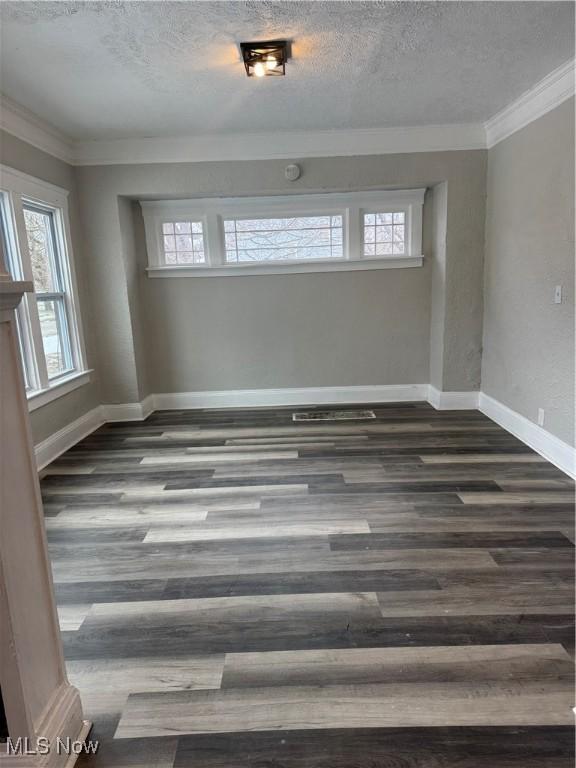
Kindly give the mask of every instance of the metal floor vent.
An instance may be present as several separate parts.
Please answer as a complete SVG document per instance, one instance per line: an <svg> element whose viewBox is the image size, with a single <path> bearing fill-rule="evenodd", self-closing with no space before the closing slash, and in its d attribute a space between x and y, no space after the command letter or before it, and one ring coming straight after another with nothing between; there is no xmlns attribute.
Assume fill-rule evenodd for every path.
<svg viewBox="0 0 576 768"><path fill-rule="evenodd" d="M356 420L364 420L376 418L374 411L370 410L335 410L331 411L317 411L293 413L293 421L297 422L306 421L333 421Z"/></svg>

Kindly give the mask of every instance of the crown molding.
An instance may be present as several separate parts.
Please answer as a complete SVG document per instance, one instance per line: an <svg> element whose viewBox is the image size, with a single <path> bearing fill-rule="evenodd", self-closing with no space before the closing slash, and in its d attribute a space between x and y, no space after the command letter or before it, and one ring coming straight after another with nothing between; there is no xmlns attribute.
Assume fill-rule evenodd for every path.
<svg viewBox="0 0 576 768"><path fill-rule="evenodd" d="M491 147L559 105L575 93L575 60L569 60L483 124L453 124L345 130L269 132L160 138L161 137L80 141L73 140L48 123L6 97L0 96L0 128L45 152L73 165L102 165L282 159L431 152L486 149Z"/></svg>
<svg viewBox="0 0 576 768"><path fill-rule="evenodd" d="M491 118L484 124L486 135L486 146L490 148L514 133L558 106L575 94L575 60L571 59L548 75L510 104Z"/></svg>
<svg viewBox="0 0 576 768"><path fill-rule="evenodd" d="M0 128L33 146L68 163L74 163L74 141L66 136L53 126L40 118L33 113L5 96L0 95Z"/></svg>
<svg viewBox="0 0 576 768"><path fill-rule="evenodd" d="M252 160L366 155L480 149L485 149L485 136L482 124L455 124L347 130L270 132L188 137L125 139L102 141L81 141L76 144L76 165L91 165Z"/></svg>

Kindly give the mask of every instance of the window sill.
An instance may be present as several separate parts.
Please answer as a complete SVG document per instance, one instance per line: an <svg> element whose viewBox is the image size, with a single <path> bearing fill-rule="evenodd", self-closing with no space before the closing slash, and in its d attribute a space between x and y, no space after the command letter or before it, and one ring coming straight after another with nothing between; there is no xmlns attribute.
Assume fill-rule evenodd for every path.
<svg viewBox="0 0 576 768"><path fill-rule="evenodd" d="M374 270L419 267L423 265L423 256L417 256L409 257L387 257L379 259L373 259L330 261L313 261L298 263L264 263L237 266L230 265L206 267L182 266L160 266L147 268L148 276L154 278L187 277L208 277L262 275L273 274L294 274L320 272L340 272Z"/></svg>
<svg viewBox="0 0 576 768"><path fill-rule="evenodd" d="M49 403L58 398L63 396L84 385L90 381L91 369L80 372L75 372L59 381L48 388L31 392L27 397L29 410L31 412Z"/></svg>

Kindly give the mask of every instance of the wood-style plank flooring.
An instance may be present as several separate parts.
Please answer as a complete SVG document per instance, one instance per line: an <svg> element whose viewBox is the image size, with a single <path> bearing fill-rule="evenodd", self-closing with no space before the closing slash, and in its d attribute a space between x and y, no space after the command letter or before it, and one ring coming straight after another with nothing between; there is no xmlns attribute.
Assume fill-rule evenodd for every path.
<svg viewBox="0 0 576 768"><path fill-rule="evenodd" d="M574 488L568 477L478 412L439 412L424 403L375 405L376 421L292 423L292 409L157 412L144 422L109 424L86 438L45 470L42 481L46 523L69 676L80 691L101 750L80 760L81 768L543 768L573 768L574 590Z"/></svg>

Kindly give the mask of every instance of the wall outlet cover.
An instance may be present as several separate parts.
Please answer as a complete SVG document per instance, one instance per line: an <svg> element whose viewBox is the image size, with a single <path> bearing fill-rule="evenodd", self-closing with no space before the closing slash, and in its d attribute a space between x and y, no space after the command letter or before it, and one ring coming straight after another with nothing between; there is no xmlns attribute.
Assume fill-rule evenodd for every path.
<svg viewBox="0 0 576 768"><path fill-rule="evenodd" d="M562 302L562 285L557 285L556 287L555 285L554 298L554 303L557 304L561 304Z"/></svg>

